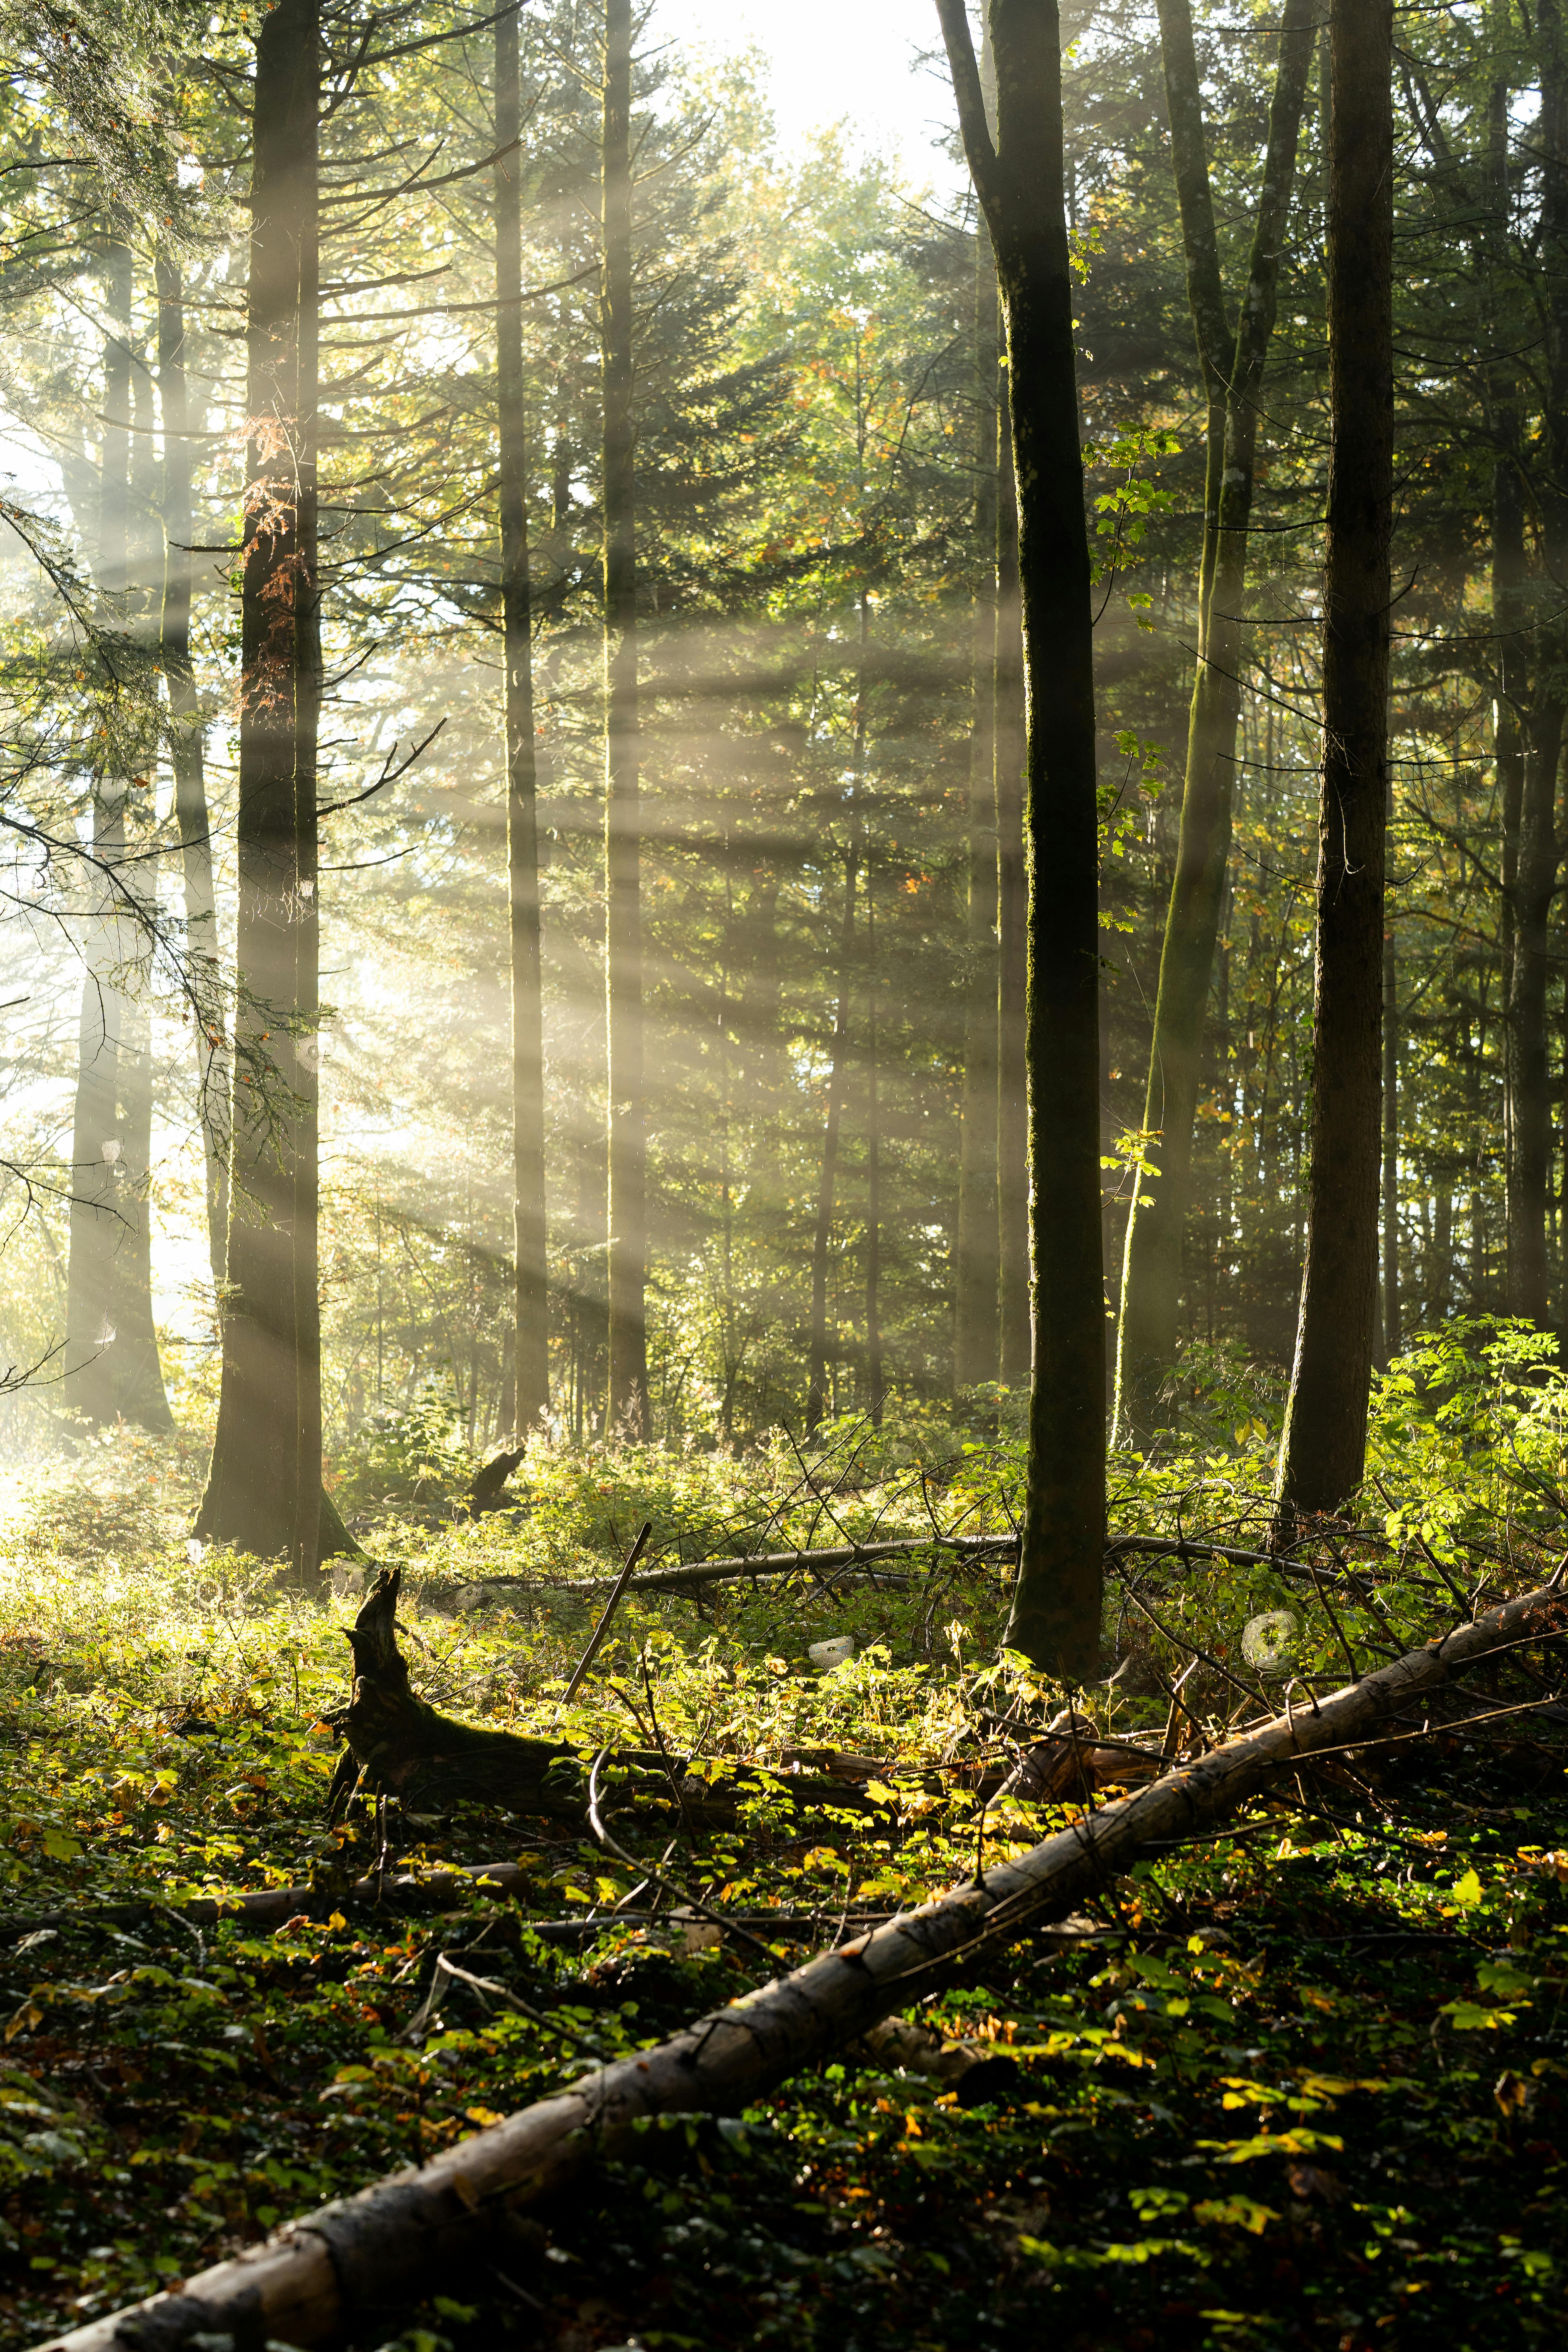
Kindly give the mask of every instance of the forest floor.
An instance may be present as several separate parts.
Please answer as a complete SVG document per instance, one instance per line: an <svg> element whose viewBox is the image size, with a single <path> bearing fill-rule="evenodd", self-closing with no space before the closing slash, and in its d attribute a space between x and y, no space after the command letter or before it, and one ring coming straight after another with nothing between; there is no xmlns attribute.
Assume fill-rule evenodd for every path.
<svg viewBox="0 0 1568 2352"><path fill-rule="evenodd" d="M599 1747L646 1743L647 1717L710 1777L814 1748L879 1759L880 1808L742 1806L734 1830L687 1832L674 1800L617 1813L616 1837L717 1910L789 1915L763 1953L690 1919L609 1920L635 1873L571 1825L475 1810L401 1822L387 1863L519 1862L530 1895L416 1914L331 1895L376 1859L369 1814L333 1833L322 1817L355 1596L302 1601L254 1562L187 1552L192 1454L121 1435L60 1471L14 1481L0 1544L0 2335L22 2346L182 2278L300 2212L433 2152L829 1945L856 1914L892 1912L1050 1832L1074 1806L978 1801L963 1768L1009 1749L1060 1701L995 1654L1006 1599L997 1568L917 1556L900 1586L723 1585L704 1599L636 1596L573 1707L562 1693L597 1611L544 1580L611 1568L645 1517L688 1558L776 1542L1005 1526L1018 1465L1006 1449L925 1426L829 1437L803 1480L795 1458L562 1454L527 1465L517 1514L462 1526L444 1506L453 1464L363 1465L347 1503L386 1489L366 1547L405 1569L404 1639L421 1694L457 1716ZM983 2105L860 2053L797 2078L741 2119L671 2119L521 2230L505 2263L416 2311L386 2311L354 2340L403 2352L769 2346L879 2352L974 2345L1435 2352L1563 2342L1568 2317L1568 1744L1550 1716L1442 1735L1277 1792L1205 1844L1138 1866L1066 1947L1027 1939L921 2013L1016 2061L1017 2074ZM1288 1606L1303 1673L1383 1629L1406 1639L1453 1619L1444 1582L1477 1575L1469 1488L1444 1524L1376 1555L1329 1618L1268 1569L1144 1561L1115 1577L1110 1623L1133 1668L1089 1695L1102 1732L1158 1736L1185 1644L1192 1734L1223 1737L1249 1618ZM1254 1489L1246 1430L1121 1497L1123 1524L1169 1527L1173 1500L1234 1544ZM314 1882L322 1897L275 1932L181 1916L193 1895ZM1489 1598L1542 1580L1552 1529L1514 1526L1485 1553ZM807 1644L848 1631L860 1646L851 1664L817 1673ZM167 1907L106 1919L92 1906L152 1902ZM1141 1601L1167 1630L1134 1642Z"/></svg>

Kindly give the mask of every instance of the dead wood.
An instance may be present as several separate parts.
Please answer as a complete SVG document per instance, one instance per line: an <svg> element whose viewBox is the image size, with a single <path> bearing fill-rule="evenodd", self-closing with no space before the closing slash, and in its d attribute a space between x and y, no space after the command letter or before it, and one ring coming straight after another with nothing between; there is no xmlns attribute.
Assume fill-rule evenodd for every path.
<svg viewBox="0 0 1568 2352"><path fill-rule="evenodd" d="M505 1507L504 1486L523 1459L526 1448L520 1447L514 1451L502 1451L481 1466L470 1484L466 1500L468 1517L473 1520L479 1520L485 1512Z"/></svg>
<svg viewBox="0 0 1568 2352"><path fill-rule="evenodd" d="M381 1573L346 1635L353 1654L353 1681L350 1705L327 1718L348 1742L328 1794L329 1819L339 1819L359 1783L417 1809L446 1808L464 1801L492 1802L514 1811L583 1818L582 1762L566 1745L459 1724L416 1696L396 1637L395 1614L402 1571L395 1568Z"/></svg>
<svg viewBox="0 0 1568 2352"><path fill-rule="evenodd" d="M959 2105L966 2108L1011 2096L1022 2073L1016 2060L979 2041L946 2039L938 2030L917 2021L889 2018L869 2028L858 2045L851 2044L848 2055L863 2053L875 2064L937 2080L953 2091Z"/></svg>
<svg viewBox="0 0 1568 2352"><path fill-rule="evenodd" d="M325 1718L347 1743L328 1792L328 1819L341 1820L357 1789L396 1799L411 1811L445 1811L462 1803L481 1803L584 1823L587 1819L587 1759L568 1743L467 1726L416 1697L395 1634L401 1570L382 1571L346 1635L353 1652L353 1681L350 1704ZM714 1827L731 1824L741 1795L760 1786L760 1768L741 1765L718 1784L691 1776L676 1783L682 1809L693 1822ZM661 1807L671 1801L671 1769L684 1774L689 1760L649 1751L626 1751L606 1759L620 1775L616 1795ZM788 1796L796 1802L848 1801L842 1779L795 1774L788 1781Z"/></svg>
<svg viewBox="0 0 1568 2352"><path fill-rule="evenodd" d="M1016 1552L1016 1539L1011 1536L977 1538L927 1536L873 1543L713 1559L647 1570L630 1577L625 1589L631 1591L680 1591L727 1580L828 1571L939 1549L954 1550L963 1557L980 1559ZM468 1594L510 1589L594 1595L611 1589L616 1577L556 1580L521 1575L488 1576L465 1589Z"/></svg>
<svg viewBox="0 0 1568 2352"><path fill-rule="evenodd" d="M591 2071L565 2091L458 2144L430 2161L294 2221L268 2242L190 2280L183 2291L100 2319L57 2340L50 2352L172 2352L204 2335L312 2347L342 2333L359 2313L411 2306L455 2271L471 2275L490 2257L509 2220L630 2141L640 2121L660 2113L734 2113L939 1987L955 1969L1009 1944L1104 1888L1141 1856L1215 1829L1282 1771L1308 1758L1364 1746L1401 1718L1422 1718L1428 1700L1477 1662L1523 1643L1556 1639L1568 1628L1568 1599L1553 1585L1498 1608L1321 1700L1305 1700L1131 1795L1105 1804L1011 1863L998 1864L940 1898L828 1952L641 2053Z"/></svg>

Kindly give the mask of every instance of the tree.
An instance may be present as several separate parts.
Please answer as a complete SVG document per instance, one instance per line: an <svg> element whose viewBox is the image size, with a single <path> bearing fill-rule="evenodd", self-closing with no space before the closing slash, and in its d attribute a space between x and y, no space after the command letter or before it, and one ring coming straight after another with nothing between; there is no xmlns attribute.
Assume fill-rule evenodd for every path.
<svg viewBox="0 0 1568 2352"><path fill-rule="evenodd" d="M838 959L838 992L830 1049L823 1143L812 1251L807 1386L805 1416L807 1430L814 1430L828 1410L828 1276L840 1141L849 1061L848 1026L855 944L855 903L862 852L858 837L844 851L844 894ZM856 736L858 770L864 761L865 699L863 692L857 699Z"/></svg>
<svg viewBox="0 0 1568 2352"><path fill-rule="evenodd" d="M602 148L602 330L605 685L605 933L608 1055L608 1427L634 1441L650 1436L647 1344L647 1108L645 1095L641 911L636 508L637 480L633 295L631 115L633 56L632 0L605 0Z"/></svg>
<svg viewBox="0 0 1568 2352"><path fill-rule="evenodd" d="M514 1425L520 1438L536 1428L549 1406L547 1243L544 1144L544 1087L531 608L527 508L527 431L521 322L521 112L518 10L509 7L496 18L496 269L500 497L510 952L514 1256Z"/></svg>
<svg viewBox="0 0 1568 2352"><path fill-rule="evenodd" d="M1063 173L1059 13L1048 0L991 0L989 16L997 84L995 139L989 130L963 0L937 0L966 155L994 251L1005 318L1019 529L1019 574L1026 687L1025 833L1028 882L1027 1058L1034 1356L1025 1516L1008 1642L1054 1671L1081 1679L1099 1664L1105 1524L1104 1328L1099 1117L1099 841L1090 582L1072 329L1073 301Z"/></svg>
<svg viewBox="0 0 1568 2352"><path fill-rule="evenodd" d="M125 1228L115 1205L116 1168L122 1152L119 1104L124 969L131 950L122 901L128 785L106 752L89 795L95 908L85 940L72 1142L66 1364L70 1404L91 1426L113 1419L116 1327L112 1318L115 1261ZM98 587L105 610L105 643L126 646L129 549L132 256L122 236L113 236L104 254L108 321L103 344L103 414L98 526Z"/></svg>
<svg viewBox="0 0 1568 2352"><path fill-rule="evenodd" d="M1497 405L1498 464L1495 495L1497 607L1506 740L1500 751L1514 824L1505 835L1506 1014L1505 1203L1509 1311L1544 1325L1549 1318L1547 1227L1552 1147L1547 1002L1552 957L1549 929L1563 854L1558 834L1558 782L1568 709L1563 677L1568 638L1556 614L1561 595L1551 591L1551 611L1538 625L1535 691L1519 722L1520 663L1505 635L1518 625L1522 521L1517 487L1516 427L1504 359L1495 371L1506 386ZM1554 0L1537 10L1540 96L1539 306L1544 323L1542 446L1536 486L1542 567L1554 590L1568 559L1568 72L1561 16ZM1506 244L1507 156L1492 205L1500 198ZM1500 96L1505 141L1508 95L1505 82Z"/></svg>
<svg viewBox="0 0 1568 2352"><path fill-rule="evenodd" d="M263 1557L284 1557L307 1578L318 1566L321 1510L320 1346L316 1276L316 736L320 698L315 458L317 420L318 168L321 60L319 0L279 0L257 34L247 310L247 475L245 497L239 750L237 982L226 1302L217 1427L195 1533Z"/></svg>
<svg viewBox="0 0 1568 2352"><path fill-rule="evenodd" d="M1159 1388L1176 1352L1183 1230L1191 1196L1192 1146L1202 1042L1230 849L1234 776L1244 659L1246 573L1262 376L1275 320L1276 289L1314 35L1313 0L1287 0L1246 290L1234 332L1227 317L1214 217L1190 0L1159 0L1173 163L1185 244L1189 299L1206 405L1204 535L1200 559L1197 667L1190 713L1179 843L1163 944L1142 1130L1157 1154L1157 1170L1140 1168L1129 1210L1118 1336L1116 1414L1119 1430L1136 1440L1146 1436L1157 1414Z"/></svg>
<svg viewBox="0 0 1568 2352"><path fill-rule="evenodd" d="M971 743L967 853L965 1013L958 1220L954 1267L954 1382L959 1389L996 1379L999 1371L1000 1245L998 1184L998 879L996 689L998 466L1000 322L994 268L983 219L976 226L973 334L975 436L975 536L981 569L972 597L972 669L973 706Z"/></svg>
<svg viewBox="0 0 1568 2352"><path fill-rule="evenodd" d="M217 939L210 816L206 791L203 717L191 654L192 550L194 541L193 451L197 435L189 394L184 283L177 258L162 249L156 258L158 377L164 458L163 517L164 537L162 656L167 695L176 829L181 849L187 952L198 981L197 993L217 1007ZM198 1103L202 1129L209 1261L216 1288L221 1289L226 1276L228 1201L228 1066L216 1022L198 1025L195 1043Z"/></svg>
<svg viewBox="0 0 1568 2352"><path fill-rule="evenodd" d="M1327 285L1330 344L1331 450L1323 600L1323 755L1319 828L1308 1223L1297 1345L1280 1457L1279 1497L1283 1517L1339 1508L1362 1479L1377 1296L1380 1078L1394 458L1392 0L1331 0Z"/></svg>

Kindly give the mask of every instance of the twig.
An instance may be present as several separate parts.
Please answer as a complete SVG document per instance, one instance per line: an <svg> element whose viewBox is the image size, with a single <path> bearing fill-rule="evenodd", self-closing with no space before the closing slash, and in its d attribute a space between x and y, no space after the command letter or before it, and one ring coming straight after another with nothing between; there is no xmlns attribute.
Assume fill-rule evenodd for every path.
<svg viewBox="0 0 1568 2352"><path fill-rule="evenodd" d="M602 1645L634 1570L652 1532L652 1523L646 1521L615 1583L598 1623L567 1686L563 1704L570 1704L589 1670Z"/></svg>
<svg viewBox="0 0 1568 2352"><path fill-rule="evenodd" d="M597 1777L608 1751L602 1748L595 1756L589 1776L588 1801L588 1821L599 1843L628 1866L665 1892L674 1892L689 1909L716 1925L729 1928L771 1963L773 1957L766 1945L735 1924L734 1919L705 1905L661 1873L637 1860L612 1837L605 1827L599 1810Z"/></svg>

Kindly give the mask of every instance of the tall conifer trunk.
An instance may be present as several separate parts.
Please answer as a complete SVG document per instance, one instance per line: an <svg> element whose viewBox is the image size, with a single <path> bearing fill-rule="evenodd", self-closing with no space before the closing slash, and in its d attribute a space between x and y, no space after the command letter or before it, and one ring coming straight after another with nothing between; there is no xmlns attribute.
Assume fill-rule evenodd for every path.
<svg viewBox="0 0 1568 2352"><path fill-rule="evenodd" d="M877 959L872 869L868 858L866 876L867 930L867 1136L866 1345L868 1406L873 1427L880 1428L883 1417L884 1359L881 1304L881 1147L877 993Z"/></svg>
<svg viewBox="0 0 1568 2352"><path fill-rule="evenodd" d="M965 1012L958 1223L955 1256L954 1383L961 1388L994 1381L999 1371L998 1045L998 866L995 692L999 310L989 238L982 218L976 225L973 335L976 430L975 536L981 571L971 602L972 717L969 783Z"/></svg>
<svg viewBox="0 0 1568 2352"><path fill-rule="evenodd" d="M115 976L128 945L103 869L120 867L125 853L125 779L110 773L107 761L91 783L91 850L101 872L93 884L98 908L86 929L73 1126L67 1303L66 1402L91 1426L110 1421L115 1410L114 1265L123 1227L116 1201L116 1169L122 1149L119 1108L121 1043L124 1002ZM105 250L107 331L103 349L104 388L98 528L98 588L107 626L124 628L128 591L132 261L129 247L116 239Z"/></svg>
<svg viewBox="0 0 1568 2352"><path fill-rule="evenodd" d="M1279 264L1288 216L1313 42L1315 0L1287 0L1245 299L1234 335L1226 317L1212 205L1189 0L1159 0L1173 151L1186 251L1189 301L1207 402L1205 520L1199 588L1197 670L1191 706L1179 844L1162 954L1144 1118L1157 1175L1141 1170L1135 1182L1126 1234L1117 1363L1117 1423L1126 1438L1145 1438L1158 1416L1160 1388L1176 1350L1183 1233L1191 1195L1191 1160L1205 1015L1227 870L1244 644L1246 576L1260 386L1275 317Z"/></svg>
<svg viewBox="0 0 1568 2352"><path fill-rule="evenodd" d="M196 970L198 995L216 1013L220 999L216 919L209 811L205 785L204 733L191 653L192 556L195 520L192 482L194 440L197 430L189 398L183 280L177 264L163 255L157 258L159 392L164 449L163 520L165 542L162 624L162 650L171 730L175 825L180 842L187 952ZM216 1017L196 1034L198 1110L203 1135L209 1260L216 1289L222 1290L226 1257L229 1065L226 1048L213 1041Z"/></svg>
<svg viewBox="0 0 1568 2352"><path fill-rule="evenodd" d="M1550 918L1561 866L1557 821L1558 781L1565 718L1562 675L1568 637L1556 609L1541 624L1535 691L1522 722L1518 834L1506 927L1509 949L1506 1017L1506 1270L1508 1311L1543 1325L1548 1318L1548 1231L1552 1144L1547 1011ZM1562 582L1568 561L1568 61L1558 0L1542 0L1537 12L1541 94L1538 137L1542 188L1540 232L1547 288L1544 427L1545 454L1540 500L1543 566L1551 583ZM1502 131L1506 172L1506 110Z"/></svg>
<svg viewBox="0 0 1568 2352"><path fill-rule="evenodd" d="M547 1247L541 942L530 565L527 518L527 444L521 323L521 121L518 10L510 7L496 22L496 240L500 521L505 695L514 1238L513 1424L520 1436L536 1429L549 1408Z"/></svg>
<svg viewBox="0 0 1568 2352"><path fill-rule="evenodd" d="M997 82L995 142L988 128L964 0L937 0L971 173L992 234L1005 314L1018 517L1026 723L1024 820L1027 887L1026 1038L1033 1330L1026 1496L1008 1642L1056 1674L1081 1679L1099 1670L1105 1528L1105 1313L1100 1217L1099 1045L1099 852L1090 583L1073 341L1073 295L1065 204L1059 12L1050 0L990 0L990 25Z"/></svg>
<svg viewBox="0 0 1568 2352"><path fill-rule="evenodd" d="M317 1568L321 1515L319 1332L316 1276L317 925L316 740L321 686L316 540L317 205L321 56L319 0L281 0L262 21L257 40L247 312L249 441L244 530L237 964L243 998L237 1013L226 1304L217 1430L196 1533L264 1557L284 1557L305 1577Z"/></svg>
<svg viewBox="0 0 1568 2352"><path fill-rule="evenodd" d="M121 1418L162 1433L174 1426L162 1375L152 1295L152 1139L154 1087L150 1013L142 972L128 973L120 1018L119 1094L121 1153L115 1171L120 1230L116 1240L110 1313L116 1335L111 1355L115 1410ZM131 377L132 426L128 525L127 627L137 658L139 696L150 697L158 648L162 555L156 478L152 373L140 350L132 348ZM138 698L124 749L128 777L125 793L129 884L141 906L151 908L157 898L157 861L148 844L154 821L150 778L155 757L156 720L148 700Z"/></svg>
<svg viewBox="0 0 1568 2352"><path fill-rule="evenodd" d="M854 948L855 907L859 859L858 843L852 843L844 855L844 902L840 933L838 992L831 1048L823 1150L812 1255L806 1419L807 1430L814 1430L826 1414L828 1399L827 1277L835 1206L837 1161L847 1076L849 1004Z"/></svg>
<svg viewBox="0 0 1568 2352"><path fill-rule="evenodd" d="M1396 937L1391 925L1385 938L1384 965L1382 1218L1383 1222L1383 1313L1384 1365L1402 1352L1404 1341L1400 1247L1399 1244L1400 1043L1397 984Z"/></svg>
<svg viewBox="0 0 1568 2352"><path fill-rule="evenodd" d="M1279 1491L1282 1522L1342 1507L1361 1483L1377 1298L1380 1062L1384 949L1394 429L1392 0L1331 0L1331 77L1328 241L1331 442L1323 640L1323 757L1320 820L1308 1228L1297 1347L1282 1444Z"/></svg>
<svg viewBox="0 0 1568 2352"><path fill-rule="evenodd" d="M995 800L998 851L997 1075L997 1173L1001 1380L1009 1386L1026 1385L1031 1372L1031 1276L1029 1244L1026 1026L1028 935L1028 893L1024 821L1026 745L1025 677L1019 578L1018 518L1009 387L1005 374L998 412L997 587L994 664L994 697Z"/></svg>
<svg viewBox="0 0 1568 2352"><path fill-rule="evenodd" d="M646 1331L647 1230L646 1115L640 886L639 732L636 549L636 451L632 297L632 0L605 0L602 145L602 352L605 740L607 1105L608 1145L608 1433L639 1443L651 1436Z"/></svg>
<svg viewBox="0 0 1568 2352"><path fill-rule="evenodd" d="M1514 886L1505 1042L1509 1084L1506 1194L1508 1311L1543 1325L1548 1319L1547 1222L1552 1147L1547 1017L1550 919L1560 862L1557 842L1557 779L1563 744L1564 713L1562 702L1548 692L1539 697L1524 730L1523 775Z"/></svg>

